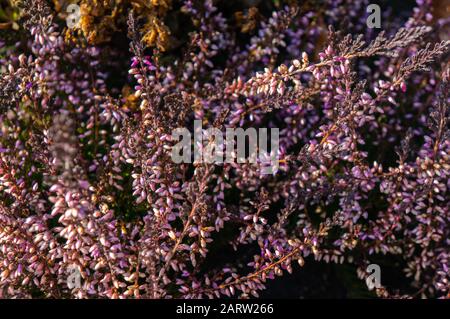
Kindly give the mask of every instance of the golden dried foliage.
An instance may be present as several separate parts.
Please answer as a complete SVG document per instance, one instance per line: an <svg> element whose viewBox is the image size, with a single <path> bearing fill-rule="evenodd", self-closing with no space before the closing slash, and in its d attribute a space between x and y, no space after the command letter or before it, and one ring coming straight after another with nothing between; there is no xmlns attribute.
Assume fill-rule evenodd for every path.
<svg viewBox="0 0 450 319"><path fill-rule="evenodd" d="M126 19L128 10L133 9L139 18L145 21L144 26L141 31L143 34L143 40L146 46L153 47L157 46L159 50L164 51L169 45L169 41L170 30L164 23L164 18L171 7L171 0L82 0L79 3L81 10L81 18L79 26L76 30L68 30L67 39L73 39L75 34L84 36L90 44L98 44L106 42L110 40L113 33L126 27ZM64 9L67 5L66 0L53 0L56 10L64 13Z"/></svg>
<svg viewBox="0 0 450 319"><path fill-rule="evenodd" d="M240 28L242 33L248 33L254 30L257 26L260 19L261 18L259 13L258 8L254 7L250 7L247 12L244 12L240 11L235 13L235 17L237 24Z"/></svg>
<svg viewBox="0 0 450 319"><path fill-rule="evenodd" d="M131 110L133 110L137 109L138 105L139 99L134 93L131 87L127 85L125 85L122 89L123 104L123 108Z"/></svg>

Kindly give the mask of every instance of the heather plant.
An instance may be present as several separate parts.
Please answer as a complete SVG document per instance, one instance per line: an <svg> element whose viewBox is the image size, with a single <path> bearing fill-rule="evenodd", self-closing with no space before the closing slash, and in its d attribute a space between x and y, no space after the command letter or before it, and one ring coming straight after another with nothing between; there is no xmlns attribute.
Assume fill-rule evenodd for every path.
<svg viewBox="0 0 450 319"><path fill-rule="evenodd" d="M381 281L372 295L387 298L449 298L450 215L449 206L450 171L448 17L438 15L436 1L420 0L411 8L382 1L381 30L367 27L367 0L289 1L133 1L81 1L81 22L75 29L67 29L63 12L69 1L22 0L1 2L2 12L14 12L14 19L0 26L0 250L0 298L184 298L257 297L279 276L305 271L308 265L332 264L348 266L364 286L370 264L380 265ZM261 174L263 163L229 161L214 163L202 161L175 163L170 155L177 142L172 133L182 127L194 133L193 121L199 121L205 129L279 128L278 172ZM386 282L384 275L393 266L401 276L400 282ZM67 284L75 269L81 277L77 285ZM206 147L212 141L208 137L200 147Z"/></svg>

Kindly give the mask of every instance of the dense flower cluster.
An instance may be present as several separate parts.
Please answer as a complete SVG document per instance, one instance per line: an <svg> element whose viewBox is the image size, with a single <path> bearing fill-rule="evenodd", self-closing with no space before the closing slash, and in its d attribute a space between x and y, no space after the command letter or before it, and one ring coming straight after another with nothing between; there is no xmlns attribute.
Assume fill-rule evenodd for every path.
<svg viewBox="0 0 450 319"><path fill-rule="evenodd" d="M243 1L238 5L209 0L95 1L82 0L81 29L68 40L64 22L58 14L66 1L23 0L14 2L15 18L0 34L0 298L172 298L257 297L271 280L286 273L301 272L306 263L348 264L364 283L368 264L380 264L383 282L384 262L395 259L404 277L400 286L384 285L375 289L380 298L450 297L450 212L449 207L450 168L448 27L450 18L435 15L432 0L418 0L414 9L397 9L388 0L382 4L382 30L366 28L368 0L290 1ZM280 128L279 171L272 175L262 175L260 163L174 163L171 159L172 131L180 126L192 129L193 120L201 120L204 128ZM81 274L81 287L68 287L67 278L74 266ZM183 25L184 36L175 32L169 39L171 21L163 21L167 14ZM126 20L124 33L115 24L120 17Z"/></svg>

